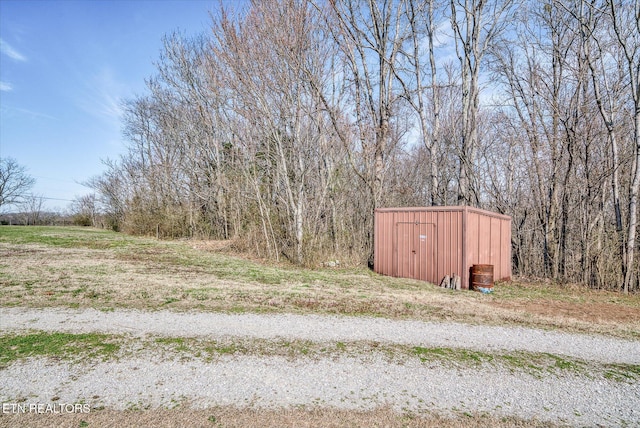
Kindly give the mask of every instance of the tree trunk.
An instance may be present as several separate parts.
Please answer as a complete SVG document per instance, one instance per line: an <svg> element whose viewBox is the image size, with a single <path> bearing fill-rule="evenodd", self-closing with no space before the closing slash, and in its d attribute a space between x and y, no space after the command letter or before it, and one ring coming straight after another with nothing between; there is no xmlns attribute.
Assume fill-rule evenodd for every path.
<svg viewBox="0 0 640 428"><path fill-rule="evenodd" d="M629 208L629 213L628 236L626 245L627 249L623 290L627 294L630 290L633 277L633 273L637 224L638 196L640 188L640 104L636 103L634 122L634 146L635 152L633 170L633 178L630 191ZM640 93L640 85L638 89Z"/></svg>

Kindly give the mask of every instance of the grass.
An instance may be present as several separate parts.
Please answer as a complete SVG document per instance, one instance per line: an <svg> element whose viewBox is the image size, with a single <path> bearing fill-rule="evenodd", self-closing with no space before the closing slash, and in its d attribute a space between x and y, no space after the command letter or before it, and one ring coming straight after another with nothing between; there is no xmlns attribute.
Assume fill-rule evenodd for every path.
<svg viewBox="0 0 640 428"><path fill-rule="evenodd" d="M50 358L79 359L94 358L106 359L115 355L120 350L120 345L114 342L114 337L109 335L91 333L83 334L75 334L55 332L36 332L24 335L15 334L0 336L0 366L5 366L19 359L42 356Z"/></svg>
<svg viewBox="0 0 640 428"><path fill-rule="evenodd" d="M616 364L608 364L604 366L605 368L605 378L617 381L636 382L640 380L640 365Z"/></svg>
<svg viewBox="0 0 640 428"><path fill-rule="evenodd" d="M288 265L268 263L224 252L208 250L196 241L159 241L154 239L128 236L116 232L76 227L42 227L0 226L0 300L4 306L122 308L222 311L231 312L283 312L360 315L500 325L511 324L613 335L630 338L640 338L640 294L625 295L609 292L598 292L541 282L514 281L497 285L493 294L488 296L469 292L452 292L420 281L380 276L364 268L333 268L303 269Z"/></svg>
<svg viewBox="0 0 640 428"><path fill-rule="evenodd" d="M403 364L414 359L424 364L475 370L482 367L492 367L540 377L550 375L574 374L632 383L640 381L640 365L618 364L601 364L547 353L515 352L487 352L458 348L434 347L413 347L364 341L327 343L304 340L226 338L215 340L181 337L134 338L123 335L52 333L39 331L25 334L15 334L0 336L0 367L5 367L13 362L27 358L40 357L78 361L98 359L108 361L126 356L133 357L150 352L154 355L164 358L187 360L195 359L211 362L228 355L270 357L281 357L293 360L304 358L311 360L326 358L332 359L345 357L358 359L376 356L388 360L390 364Z"/></svg>
<svg viewBox="0 0 640 428"><path fill-rule="evenodd" d="M513 372L525 373L537 377L552 375L572 374L581 376L600 377L616 381L633 383L640 380L640 365L624 364L603 364L547 353L537 353L520 351L516 352L484 352L466 349L448 348L433 348L413 347L412 351L422 362L443 364L461 367L470 367L491 366L508 370Z"/></svg>
<svg viewBox="0 0 640 428"><path fill-rule="evenodd" d="M414 347L413 351L423 362L432 361L443 361L443 360L463 366L478 366L484 363L491 363L494 359L493 354L465 349L446 348L438 347L434 348Z"/></svg>
<svg viewBox="0 0 640 428"><path fill-rule="evenodd" d="M32 226L27 227L19 226L2 226L0 229L0 243L23 244L33 245L34 244L64 248L78 248L103 249L124 248L134 243L138 246L142 245L143 240L101 229L84 228L64 227ZM154 241L147 241L152 244Z"/></svg>

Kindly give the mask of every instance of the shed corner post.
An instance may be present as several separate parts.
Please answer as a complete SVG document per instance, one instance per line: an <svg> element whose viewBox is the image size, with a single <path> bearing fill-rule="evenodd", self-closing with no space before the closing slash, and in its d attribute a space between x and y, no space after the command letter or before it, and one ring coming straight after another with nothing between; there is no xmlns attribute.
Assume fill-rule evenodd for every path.
<svg viewBox="0 0 640 428"><path fill-rule="evenodd" d="M507 244L508 252L508 258L507 262L508 272L509 282L512 278L513 272L513 258L512 235L512 218L513 217L509 216L508 223L508 229L507 227L508 235L508 240Z"/></svg>
<svg viewBox="0 0 640 428"><path fill-rule="evenodd" d="M468 237L467 230L467 226L468 206L464 205L462 208L462 264L461 283L462 289L467 290L470 288L469 283L469 268L468 264L467 243Z"/></svg>
<svg viewBox="0 0 640 428"><path fill-rule="evenodd" d="M375 208L374 211L373 237L373 271L377 273L381 273L378 268L379 268L379 261L378 259L380 255L378 249L379 229L378 231L379 223L379 217L378 208Z"/></svg>

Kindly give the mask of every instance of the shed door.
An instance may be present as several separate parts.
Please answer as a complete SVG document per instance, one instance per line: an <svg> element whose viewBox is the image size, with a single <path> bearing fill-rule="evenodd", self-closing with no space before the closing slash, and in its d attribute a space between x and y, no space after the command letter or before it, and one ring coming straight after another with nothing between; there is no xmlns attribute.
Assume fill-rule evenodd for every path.
<svg viewBox="0 0 640 428"><path fill-rule="evenodd" d="M431 223L407 222L398 222L396 225L396 245L395 276L401 277L418 279L428 281L434 268L434 251L435 225Z"/></svg>

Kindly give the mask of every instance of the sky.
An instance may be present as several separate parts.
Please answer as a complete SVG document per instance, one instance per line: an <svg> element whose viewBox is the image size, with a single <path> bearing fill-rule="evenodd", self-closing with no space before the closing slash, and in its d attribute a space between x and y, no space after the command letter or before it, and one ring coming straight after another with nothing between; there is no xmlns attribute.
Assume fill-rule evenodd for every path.
<svg viewBox="0 0 640 428"><path fill-rule="evenodd" d="M121 120L121 102L146 92L144 81L155 73L154 63L159 57L163 36L178 31L188 36L207 31L210 23L209 11L220 9L217 0L0 0L0 158L14 158L36 181L31 193L44 199L45 210L64 211L74 198L94 192L80 183L104 172L102 160L116 158L125 152Z"/></svg>

